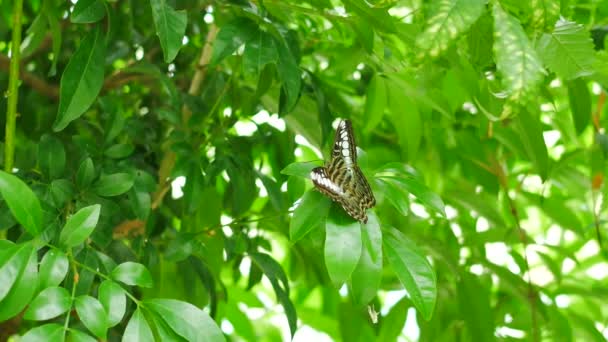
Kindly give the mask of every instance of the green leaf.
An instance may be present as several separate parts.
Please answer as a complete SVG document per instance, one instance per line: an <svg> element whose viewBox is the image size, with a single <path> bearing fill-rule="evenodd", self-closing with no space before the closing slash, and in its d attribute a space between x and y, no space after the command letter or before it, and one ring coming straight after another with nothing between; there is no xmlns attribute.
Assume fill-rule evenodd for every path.
<svg viewBox="0 0 608 342"><path fill-rule="evenodd" d="M378 337L378 341L396 341L403 331L407 316L408 310L411 304L407 296L405 296L393 306L386 316L382 318L381 323L380 331Z"/></svg>
<svg viewBox="0 0 608 342"><path fill-rule="evenodd" d="M433 192L415 178L408 178L401 176L379 175L381 176L377 176L381 182L391 183L395 188L404 190L415 196L425 207L431 209L445 217L445 206L441 198L437 194ZM402 202L406 200L404 197L393 199L401 202L398 206L405 206ZM388 195L394 195L391 191ZM403 193L399 194L403 196Z"/></svg>
<svg viewBox="0 0 608 342"><path fill-rule="evenodd" d="M437 57L445 52L448 48L460 35L468 30L476 21L485 9L486 4L486 0L435 0L432 6L436 9L428 20L424 32L417 37L416 44L422 51L422 55L428 55L432 57Z"/></svg>
<svg viewBox="0 0 608 342"><path fill-rule="evenodd" d="M166 341L187 342L187 340L183 338L174 331L162 318L156 311L150 310L146 310L146 317L149 321L151 318L151 324L154 329L155 335L158 336L158 340L162 341Z"/></svg>
<svg viewBox="0 0 608 342"><path fill-rule="evenodd" d="M253 39L259 30L256 24L247 18L240 17L226 24L221 27L214 42L214 46L210 63L211 65L215 65L221 62L225 58L235 52L239 47Z"/></svg>
<svg viewBox="0 0 608 342"><path fill-rule="evenodd" d="M101 206L97 204L88 207L82 208L68 219L60 234L59 240L60 244L66 247L73 247L82 243L91 235L97 224L99 218Z"/></svg>
<svg viewBox="0 0 608 342"><path fill-rule="evenodd" d="M350 278L351 275L358 263L361 256L362 245L361 228L361 224L348 216L341 210L339 211L331 211L326 223L326 235L324 252L325 262L329 276L333 283L339 286Z"/></svg>
<svg viewBox="0 0 608 342"><path fill-rule="evenodd" d="M259 267L260 267L270 282L273 288L279 302L283 307L289 325L292 339L297 329L297 315L295 309L289 297L289 287L288 280L282 268L273 258L266 254L257 252L248 254L252 261Z"/></svg>
<svg viewBox="0 0 608 342"><path fill-rule="evenodd" d="M407 152L407 160L414 160L421 142L423 129L421 116L415 101L415 97L409 95L401 85L405 82L399 81L394 77L386 82L386 86L388 90L388 103L391 114L391 121L397 133L402 152Z"/></svg>
<svg viewBox="0 0 608 342"><path fill-rule="evenodd" d="M28 233L34 236L38 236L42 230L42 211L39 200L33 192L25 183L15 176L0 170L0 192L14 217L24 228Z"/></svg>
<svg viewBox="0 0 608 342"><path fill-rule="evenodd" d="M158 35L163 52L165 62L169 63L174 60L182 45L182 40L184 36L188 18L186 11L182 10L178 11L175 10L163 0L151 0L151 5L153 17L157 35Z"/></svg>
<svg viewBox="0 0 608 342"><path fill-rule="evenodd" d="M294 243L298 241L305 236L312 230L322 224L328 213L330 205L330 200L317 191L313 190L309 190L302 198L300 203L294 212L291 220L289 229L290 233L290 240Z"/></svg>
<svg viewBox="0 0 608 342"><path fill-rule="evenodd" d="M310 172L316 167L322 166L317 162L295 162L286 166L280 173L291 176L296 176L304 178L310 178Z"/></svg>
<svg viewBox="0 0 608 342"><path fill-rule="evenodd" d="M25 334L21 337L20 342L62 342L64 339L64 326L59 324L54 323L50 323L44 325L38 326L31 329Z"/></svg>
<svg viewBox="0 0 608 342"><path fill-rule="evenodd" d="M278 40L275 40L275 44L277 49L278 55L277 69L279 78L281 79L283 89L286 96L286 100L282 112L286 113L291 112L298 100L301 87L301 72L296 59L288 44Z"/></svg>
<svg viewBox="0 0 608 342"><path fill-rule="evenodd" d="M0 302L8 295L12 287L23 272L26 267L31 255L33 252L33 245L30 243L24 243L24 244L5 246L0 252L0 284L3 284L0 288Z"/></svg>
<svg viewBox="0 0 608 342"><path fill-rule="evenodd" d="M111 273L112 278L121 282L127 285L136 285L142 287L152 287L153 283L151 274L145 266L141 264L132 262L126 262L117 266Z"/></svg>
<svg viewBox="0 0 608 342"><path fill-rule="evenodd" d="M560 4L558 1L550 0L531 0L530 3L531 12L530 25L531 26L539 30L544 31L547 29L552 29L560 14Z"/></svg>
<svg viewBox="0 0 608 342"><path fill-rule="evenodd" d="M87 295L76 297L75 300L75 307L79 317L84 326L96 336L101 339L105 339L107 330L108 328L107 315L101 303L96 299Z"/></svg>
<svg viewBox="0 0 608 342"><path fill-rule="evenodd" d="M114 326L121 322L126 310L126 296L124 290L116 283L110 280L105 280L100 285L98 289L98 294L99 300L103 306L108 317L107 322L109 327Z"/></svg>
<svg viewBox="0 0 608 342"><path fill-rule="evenodd" d="M148 192L138 191L134 187L129 191L129 196L132 209L136 216L143 221L147 220L151 210L151 197Z"/></svg>
<svg viewBox="0 0 608 342"><path fill-rule="evenodd" d="M38 146L38 164L41 170L49 179L53 179L61 177L65 168L65 150L60 140L53 136L48 134L46 134L41 137Z"/></svg>
<svg viewBox="0 0 608 342"><path fill-rule="evenodd" d="M396 229L391 227L386 232L383 242L387 258L397 276L407 291L412 302L426 321L430 320L432 316L437 296L437 287L435 274L433 269L425 257L418 249L416 244Z"/></svg>
<svg viewBox="0 0 608 342"><path fill-rule="evenodd" d="M91 158L85 158L80 165L77 171L76 178L76 182L77 186L81 189L85 188L90 185L93 180L95 176L95 170L94 165Z"/></svg>
<svg viewBox="0 0 608 342"><path fill-rule="evenodd" d="M368 214L368 223L360 225L362 245L361 256L351 276L350 287L350 292L354 303L358 305L364 305L370 302L376 295L381 283L383 263L382 246L382 234L380 224L376 215L373 211Z"/></svg>
<svg viewBox="0 0 608 342"><path fill-rule="evenodd" d="M31 303L25 313L24 318L28 320L36 320L40 321L54 318L68 311L71 305L71 297L68 291L64 288L55 286L44 289Z"/></svg>
<svg viewBox="0 0 608 342"><path fill-rule="evenodd" d="M390 15L385 8L371 8L365 0L343 0L344 5L348 11L351 11L366 20L371 26L377 30L383 31L388 33L392 33L396 31L394 20Z"/></svg>
<svg viewBox="0 0 608 342"><path fill-rule="evenodd" d="M104 2L101 0L79 0L75 5L72 12L70 16L70 21L73 23L93 23L98 21L105 17L106 12Z"/></svg>
<svg viewBox="0 0 608 342"><path fill-rule="evenodd" d="M56 119L53 125L53 130L57 132L63 130L69 123L82 115L91 105L99 93L103 84L104 76L105 43L101 29L97 26L83 39L79 48L72 56L62 75L60 85L60 94L59 107Z"/></svg>
<svg viewBox="0 0 608 342"><path fill-rule="evenodd" d="M496 61L497 69L502 75L503 83L511 95L511 99L516 100L520 99L525 95L526 91L535 87L541 80L545 71L542 66L540 60L527 37L519 21L514 17L504 11L499 3L495 2L493 6L494 26L494 52Z"/></svg>
<svg viewBox="0 0 608 342"><path fill-rule="evenodd" d="M55 206L55 208L62 208L73 198L75 191L73 184L69 181L65 179L57 179L52 181L50 185L48 190Z"/></svg>
<svg viewBox="0 0 608 342"><path fill-rule="evenodd" d="M109 147L109 148L104 151L104 155L110 158L117 159L121 159L127 157L132 154L135 148L132 144L116 144Z"/></svg>
<svg viewBox="0 0 608 342"><path fill-rule="evenodd" d="M533 164L540 177L544 180L547 179L549 171L549 160L547 148L544 141L540 119L537 115L532 115L528 110L522 109L515 119L516 125L516 130L519 135L528 157Z"/></svg>
<svg viewBox="0 0 608 342"><path fill-rule="evenodd" d="M487 287L482 284L477 277L469 273L462 273L461 280L457 286L459 303L460 303L461 315L464 319L467 325L468 330L473 340L478 341L488 341L494 339L494 323L492 307L490 303L490 294Z"/></svg>
<svg viewBox="0 0 608 342"><path fill-rule="evenodd" d="M71 342L96 342L97 340L89 335L81 331L75 329L71 329L68 336L67 340Z"/></svg>
<svg viewBox="0 0 608 342"><path fill-rule="evenodd" d="M579 78L574 80L573 80L566 83L568 91L568 97L569 101L575 128L578 135L580 135L589 123L592 115L591 95L587 86L587 82Z"/></svg>
<svg viewBox="0 0 608 342"><path fill-rule="evenodd" d="M48 23L44 14L40 13L34 18L26 32L26 36L23 40L20 47L21 53L21 58L26 57L30 55L36 51L40 46L44 39L48 29Z"/></svg>
<svg viewBox="0 0 608 342"><path fill-rule="evenodd" d="M8 294L0 303L0 323L20 313L30 302L38 286L38 263L36 250L32 248L26 267L21 273ZM31 245L28 242L27 245Z"/></svg>
<svg viewBox="0 0 608 342"><path fill-rule="evenodd" d="M283 194L277 181L259 172L257 172L258 177L262 182L266 190L271 203L274 208L277 212L282 212L286 209L284 203Z"/></svg>
<svg viewBox="0 0 608 342"><path fill-rule="evenodd" d="M100 177L98 181L94 184L92 189L97 195L106 197L117 196L126 193L132 187L134 183L134 179L132 175L128 173L113 173L115 174L105 175Z"/></svg>
<svg viewBox="0 0 608 342"><path fill-rule="evenodd" d="M68 258L61 250L55 249L49 249L41 260L39 271L39 289L42 290L46 288L59 285L64 279L68 271L69 265Z"/></svg>
<svg viewBox="0 0 608 342"><path fill-rule="evenodd" d="M393 182L388 181L381 178L376 178L376 182L381 189L383 193L385 198L398 210L401 215L407 216L409 209L409 203L408 192L403 189Z"/></svg>
<svg viewBox="0 0 608 342"><path fill-rule="evenodd" d="M561 78L568 80L571 79L591 75L594 71L595 53L592 40L588 31L580 24L561 19L555 24L554 32L544 34L540 39L538 45L538 51L544 63Z"/></svg>
<svg viewBox="0 0 608 342"><path fill-rule="evenodd" d="M56 8L52 8L50 0L49 2L43 2L43 11L48 21L50 34L52 38L52 56L53 54L52 63L50 69L47 76L56 76L56 66L58 58L60 54L62 38L62 32L60 24L61 16Z"/></svg>
<svg viewBox="0 0 608 342"><path fill-rule="evenodd" d="M365 131L372 131L382 120L387 103L386 85L383 77L376 73L372 78L367 88L365 108L364 113L366 121Z"/></svg>
<svg viewBox="0 0 608 342"><path fill-rule="evenodd" d="M142 342L153 341L154 339L152 332L149 325L144 316L138 307L132 315L122 337L122 342L137 342L141 341Z"/></svg>
<svg viewBox="0 0 608 342"><path fill-rule="evenodd" d="M191 304L186 302L169 299L152 299L145 301L146 307L154 311L179 335L190 341L225 341L224 335L214 321L210 318L208 314Z"/></svg>
<svg viewBox="0 0 608 342"><path fill-rule="evenodd" d="M264 31L257 31L251 39L246 43L243 58L243 68L246 74L252 75L258 77L262 70L267 64L276 63L278 60L278 53L272 36Z"/></svg>

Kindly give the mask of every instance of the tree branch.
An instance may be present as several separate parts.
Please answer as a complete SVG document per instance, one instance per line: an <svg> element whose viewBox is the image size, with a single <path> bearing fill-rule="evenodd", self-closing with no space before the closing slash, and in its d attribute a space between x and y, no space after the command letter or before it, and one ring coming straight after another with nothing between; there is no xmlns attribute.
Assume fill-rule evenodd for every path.
<svg viewBox="0 0 608 342"><path fill-rule="evenodd" d="M206 37L206 41L199 59L196 72L193 77L188 91L189 95L197 95L200 91L201 86L206 76L207 71L207 67L211 59L213 43L219 30L215 24L211 24ZM174 152L167 146L163 157L159 171L159 183L156 192L154 193L151 207L154 211L160 205L170 186L169 182L170 174L175 163L176 157ZM192 114L188 107L182 106L182 124L186 127Z"/></svg>

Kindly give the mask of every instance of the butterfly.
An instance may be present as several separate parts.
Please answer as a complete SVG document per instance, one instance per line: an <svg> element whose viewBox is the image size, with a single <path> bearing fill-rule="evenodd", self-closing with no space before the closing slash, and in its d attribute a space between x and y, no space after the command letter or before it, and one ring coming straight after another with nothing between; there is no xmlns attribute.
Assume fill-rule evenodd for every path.
<svg viewBox="0 0 608 342"><path fill-rule="evenodd" d="M336 202L340 204L345 211L352 217L361 222L367 223L367 218L366 209L372 208L376 202L369 184L357 164L357 156L352 125L349 120L344 120L339 123L337 128L332 151L331 159L322 167L315 168L310 172L311 179L318 190Z"/></svg>

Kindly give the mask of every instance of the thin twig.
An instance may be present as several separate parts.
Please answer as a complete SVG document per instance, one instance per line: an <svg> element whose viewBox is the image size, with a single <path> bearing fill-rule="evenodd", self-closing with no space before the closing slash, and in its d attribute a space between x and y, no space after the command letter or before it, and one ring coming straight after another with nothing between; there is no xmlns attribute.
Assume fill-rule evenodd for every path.
<svg viewBox="0 0 608 342"><path fill-rule="evenodd" d="M518 230L519 238L524 248L523 255L525 266L528 273L527 281L528 291L528 299L530 304L532 328L532 341L540 341L538 326L538 321L536 313L536 295L531 278L531 271L527 253L527 236L526 232L521 225L519 213L515 202L509 194L509 190L507 182L507 178L503 168L499 167L496 170L499 182L503 188L509 205L511 214L515 220L515 224Z"/></svg>

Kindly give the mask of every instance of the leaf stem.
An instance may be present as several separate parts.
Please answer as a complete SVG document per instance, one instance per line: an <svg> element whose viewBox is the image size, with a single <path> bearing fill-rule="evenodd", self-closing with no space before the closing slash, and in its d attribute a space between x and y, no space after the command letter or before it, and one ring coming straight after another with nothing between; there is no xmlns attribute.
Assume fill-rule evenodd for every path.
<svg viewBox="0 0 608 342"><path fill-rule="evenodd" d="M13 170L15 143L14 138L15 136L17 111L19 79L20 53L21 39L21 21L23 0L15 0L13 4L12 42L11 43L11 57L9 75L9 82L5 136L4 170L9 173Z"/></svg>

